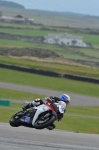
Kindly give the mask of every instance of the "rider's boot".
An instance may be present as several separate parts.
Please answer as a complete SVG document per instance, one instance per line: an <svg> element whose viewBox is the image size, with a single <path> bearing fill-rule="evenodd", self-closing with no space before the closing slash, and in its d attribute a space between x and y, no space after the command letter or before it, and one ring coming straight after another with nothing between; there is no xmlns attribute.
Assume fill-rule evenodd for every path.
<svg viewBox="0 0 99 150"><path fill-rule="evenodd" d="M54 124L51 124L51 125L47 127L47 129L52 130L56 127Z"/></svg>

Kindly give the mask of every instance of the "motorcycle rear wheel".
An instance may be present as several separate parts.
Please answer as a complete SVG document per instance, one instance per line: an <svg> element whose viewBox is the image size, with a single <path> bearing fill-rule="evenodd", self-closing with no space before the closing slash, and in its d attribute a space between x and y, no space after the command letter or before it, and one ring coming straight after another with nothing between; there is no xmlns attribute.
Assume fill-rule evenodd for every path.
<svg viewBox="0 0 99 150"><path fill-rule="evenodd" d="M21 111L17 113L10 118L9 122L12 127L17 127L21 125L20 117L21 118L22 117L21 113L23 112ZM20 114L20 115L19 116L19 114Z"/></svg>

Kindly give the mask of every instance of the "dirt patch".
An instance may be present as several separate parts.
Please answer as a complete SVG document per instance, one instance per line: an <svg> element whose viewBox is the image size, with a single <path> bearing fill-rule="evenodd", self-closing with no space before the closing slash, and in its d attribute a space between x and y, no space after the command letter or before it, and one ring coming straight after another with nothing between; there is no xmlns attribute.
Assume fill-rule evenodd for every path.
<svg viewBox="0 0 99 150"><path fill-rule="evenodd" d="M44 59L36 57L23 56L21 57L9 56L11 58L20 59L31 60L39 62L51 62L55 63L64 64L72 66L79 66L88 67L89 69L90 66L79 64L81 63L77 63L67 59L59 57L60 58L51 58L53 57L43 58Z"/></svg>

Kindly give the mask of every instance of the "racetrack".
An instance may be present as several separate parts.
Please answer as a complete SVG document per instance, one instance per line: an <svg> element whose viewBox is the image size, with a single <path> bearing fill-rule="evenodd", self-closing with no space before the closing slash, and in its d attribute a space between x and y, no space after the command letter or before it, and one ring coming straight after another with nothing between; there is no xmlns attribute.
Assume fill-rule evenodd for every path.
<svg viewBox="0 0 99 150"><path fill-rule="evenodd" d="M44 150L88 150L99 150L99 135L91 134L76 133L65 131L58 130L54 130L50 131L46 129L40 130L38 130L30 128L22 127L14 128L9 125L10 124L4 123L0 123L0 150ZM26 86L19 85L0 82L0 88L4 88L9 89L35 93L42 94L49 96L52 95L60 96L63 92L49 90ZM78 106L99 106L99 99L97 98L89 97L75 94L67 93L70 95L71 99L71 105Z"/></svg>
<svg viewBox="0 0 99 150"><path fill-rule="evenodd" d="M25 86L21 85L8 83L2 82L0 82L0 88L4 88L8 89L21 91L33 93L42 94L47 96L56 95L54 96L59 96L64 93L66 93L70 95L71 99L71 106L99 106L99 98L92 97L88 96L79 95L77 94L67 93L66 91L60 92L61 91L50 90L42 88L37 88L29 86ZM19 100L17 101L13 101L15 102L19 102ZM21 100L20 102L22 102Z"/></svg>
<svg viewBox="0 0 99 150"><path fill-rule="evenodd" d="M76 150L99 150L99 135L91 134L74 133L72 132L58 130L54 130L50 131L46 129L41 130L31 129L33 128L20 127L16 128L12 127L8 124L4 123L0 123L0 150L38 150Z"/></svg>

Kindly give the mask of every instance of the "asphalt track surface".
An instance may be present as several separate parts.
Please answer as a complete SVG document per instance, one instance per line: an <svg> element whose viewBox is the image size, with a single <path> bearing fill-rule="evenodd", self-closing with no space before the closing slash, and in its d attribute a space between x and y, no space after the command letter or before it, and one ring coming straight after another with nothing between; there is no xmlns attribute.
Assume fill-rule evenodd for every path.
<svg viewBox="0 0 99 150"><path fill-rule="evenodd" d="M21 85L8 83L2 82L0 82L0 88L4 88L13 90L17 90L20 91L33 93L40 94L48 96L59 96L64 93L66 93L66 91L64 92L63 90L63 92L52 90L50 90L42 88L37 88L29 86L25 86ZM87 96L80 95L76 94L68 93L67 91L67 94L69 94L71 98L71 106L99 106L99 98L98 98ZM19 102L21 103L24 102L20 100L20 101L13 100L13 102L19 103ZM23 101L27 101L29 100L25 100Z"/></svg>
<svg viewBox="0 0 99 150"><path fill-rule="evenodd" d="M31 129L33 128L19 127L18 128L12 127L6 123L0 123L0 150L38 150L99 150L99 135L91 134L74 133L72 132L58 130L54 130L50 131L46 129L41 130Z"/></svg>

